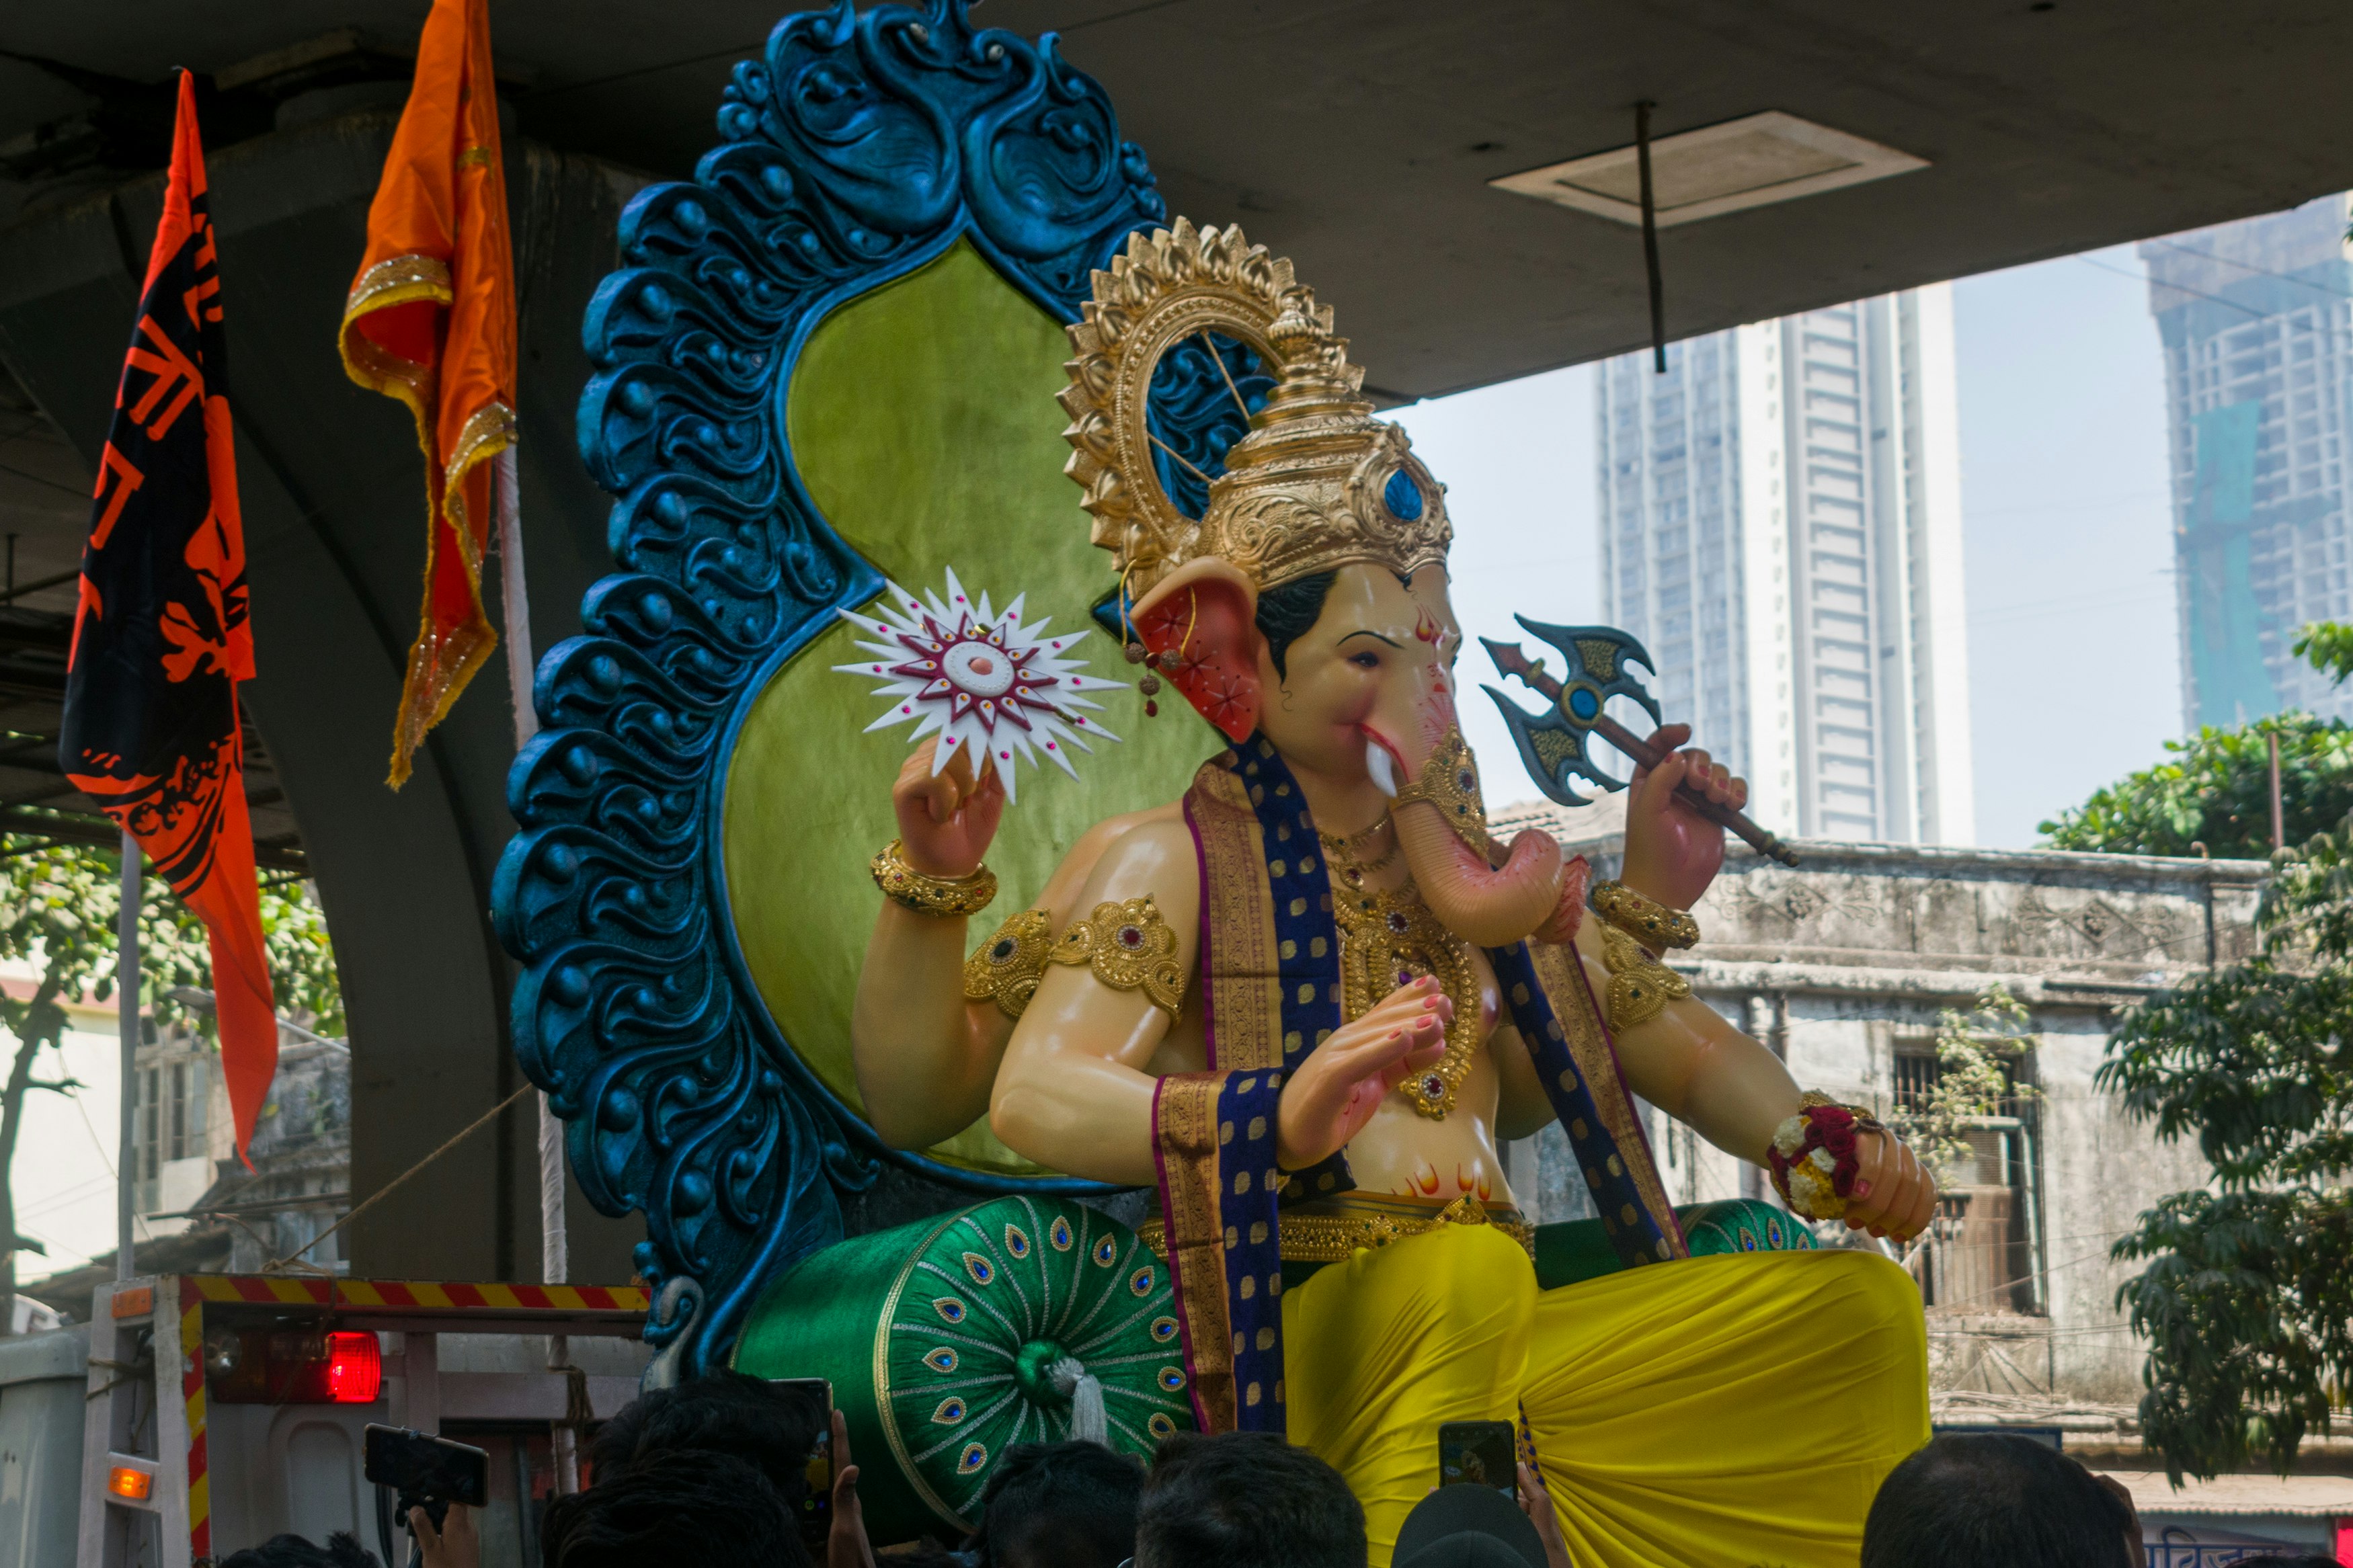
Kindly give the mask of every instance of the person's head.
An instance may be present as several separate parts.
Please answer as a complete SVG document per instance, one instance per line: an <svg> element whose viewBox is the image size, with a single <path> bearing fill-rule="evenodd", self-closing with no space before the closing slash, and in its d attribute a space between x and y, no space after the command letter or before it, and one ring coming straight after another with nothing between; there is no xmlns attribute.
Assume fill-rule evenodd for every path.
<svg viewBox="0 0 2353 1568"><path fill-rule="evenodd" d="M2134 1561L2130 1535L2137 1527L2130 1505L2102 1485L2084 1467L2045 1444L2019 1436L1988 1434L1939 1436L1897 1466L1882 1485L1865 1520L1862 1568L1959 1568L1997 1562L2008 1568L2130 1568Z"/></svg>
<svg viewBox="0 0 2353 1568"><path fill-rule="evenodd" d="M1145 1489L1136 1526L1135 1568L1190 1568L1211 1563L1225 1568L1365 1568L1367 1557L1364 1511L1336 1470L1312 1454L1271 1435L1240 1433L1213 1436L1183 1433L1162 1442Z"/></svg>
<svg viewBox="0 0 2353 1568"><path fill-rule="evenodd" d="M1008 1449L998 1461L983 1493L981 1523L973 1543L987 1568L1113 1568L1134 1552L1138 1506L1145 1477L1138 1460L1090 1441L1067 1442L1019 1445Z"/></svg>
<svg viewBox="0 0 2353 1568"><path fill-rule="evenodd" d="M1547 1557L1541 1535L1513 1497L1495 1488L1476 1483L1440 1485L1414 1506L1399 1528L1392 1559L1398 1568L1546 1568Z"/></svg>
<svg viewBox="0 0 2353 1568"><path fill-rule="evenodd" d="M281 1534L259 1545L240 1550L218 1561L217 1568L379 1568L376 1558L359 1544L354 1536L347 1532L332 1533L323 1548L297 1534Z"/></svg>
<svg viewBox="0 0 2353 1568"><path fill-rule="evenodd" d="M586 1490L550 1500L541 1527L543 1568L803 1568L809 1561L785 1500L761 1470L739 1458L706 1449L678 1448L639 1455Z"/></svg>
<svg viewBox="0 0 2353 1568"><path fill-rule="evenodd" d="M756 1466L790 1507L797 1507L807 1490L806 1466L828 1415L818 1401L798 1385L774 1383L725 1369L640 1395L598 1430L591 1446L591 1483L599 1484L653 1454L679 1451L726 1454Z"/></svg>

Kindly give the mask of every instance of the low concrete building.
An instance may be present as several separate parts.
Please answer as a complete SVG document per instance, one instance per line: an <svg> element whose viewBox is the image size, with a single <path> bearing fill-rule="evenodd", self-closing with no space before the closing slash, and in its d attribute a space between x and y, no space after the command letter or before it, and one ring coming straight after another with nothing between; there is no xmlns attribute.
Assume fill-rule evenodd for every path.
<svg viewBox="0 0 2353 1568"><path fill-rule="evenodd" d="M2204 1184L2208 1173L2193 1144L2162 1144L2094 1081L2120 1011L2193 974L2251 954L2253 914L2268 868L2263 862L1802 841L1796 869L1759 858L1737 845L1696 913L1704 940L1672 960L1703 998L1783 1055L1799 1083L1885 1113L1935 1081L1938 1016L2002 985L2029 1010L2031 1044L2011 1066L2021 1092L1969 1138L1973 1152L1949 1184L1935 1237L1908 1258L1929 1302L1933 1380L1944 1406L1961 1394L1980 1421L1998 1406L2047 1424L2063 1405L2110 1434L2141 1391L2142 1352L2115 1300L2135 1268L2110 1260L2109 1246L2162 1195ZM1760 1173L1655 1114L1651 1120L1659 1165L1677 1203L1769 1194ZM1540 826L1610 874L1621 848L1622 809L1614 798L1581 811L1526 805L1495 814L1498 835ZM1530 1176L1544 1219L1577 1215L1585 1199L1557 1129L1514 1150L1514 1175Z"/></svg>
<svg viewBox="0 0 2353 1568"><path fill-rule="evenodd" d="M2353 1563L2353 1435L2307 1439L2291 1478L2232 1474L2175 1489L2142 1440L2137 1417L2145 1353L2116 1297L2138 1266L2110 1260L2109 1247L2163 1195L2204 1185L2210 1173L2192 1142L2164 1144L2094 1080L2121 1011L2204 970L2250 957L2266 862L1795 841L1801 865L1790 869L1734 844L1722 874L1695 910L1704 942L1671 960L1701 997L1782 1055L1799 1084L1885 1113L1935 1081L1939 1016L1967 1010L1997 984L2026 1006L2030 1043L2010 1066L2021 1092L1968 1135L1972 1152L1947 1183L1932 1237L1903 1253L1927 1301L1932 1418L1940 1430L2002 1428L2049 1440L2126 1487L2139 1508L2150 1568L2217 1568L2267 1551L2332 1552ZM1772 1195L1760 1173L1646 1107L1657 1163L1677 1204ZM1559 1129L1507 1150L1515 1194L1546 1222L1592 1212ZM1611 876L1622 848L1622 796L1580 810L1519 805L1493 814L1498 837L1539 826ZM1879 1246L1840 1225L1816 1227L1824 1245Z"/></svg>

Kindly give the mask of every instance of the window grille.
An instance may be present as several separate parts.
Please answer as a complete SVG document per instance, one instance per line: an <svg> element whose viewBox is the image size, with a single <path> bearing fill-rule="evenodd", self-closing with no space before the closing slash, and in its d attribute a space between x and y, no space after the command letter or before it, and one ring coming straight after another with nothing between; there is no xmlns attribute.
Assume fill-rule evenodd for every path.
<svg viewBox="0 0 2353 1568"><path fill-rule="evenodd" d="M1928 1309L1956 1314L2015 1313L2039 1316L2046 1310L2040 1206L2040 1135L2036 1096L2031 1092L2032 1059L2023 1052L2002 1063L2006 1088L1992 1115L1978 1117L1961 1133L1969 1150L1945 1171L1921 1279ZM1933 1037L1898 1040L1894 1058L1894 1100L1899 1110L1922 1111L1944 1070Z"/></svg>

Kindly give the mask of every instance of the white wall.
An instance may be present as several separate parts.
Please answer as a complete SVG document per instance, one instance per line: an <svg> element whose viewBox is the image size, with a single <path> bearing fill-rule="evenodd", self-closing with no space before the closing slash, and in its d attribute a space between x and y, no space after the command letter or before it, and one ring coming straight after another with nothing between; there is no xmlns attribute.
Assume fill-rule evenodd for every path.
<svg viewBox="0 0 2353 1568"><path fill-rule="evenodd" d="M59 1053L44 1051L36 1077L51 1081L62 1076L80 1080L82 1087L67 1094L35 1091L30 1095L11 1173L18 1233L45 1245L47 1255L20 1254L16 1264L19 1279L34 1279L81 1266L99 1254L113 1250L116 1240L115 1146L117 1142L120 1086L119 1041L107 1009L76 1009ZM29 994L31 984L2 970L0 979L13 994ZM13 1058L16 1045L0 1035L0 1051Z"/></svg>

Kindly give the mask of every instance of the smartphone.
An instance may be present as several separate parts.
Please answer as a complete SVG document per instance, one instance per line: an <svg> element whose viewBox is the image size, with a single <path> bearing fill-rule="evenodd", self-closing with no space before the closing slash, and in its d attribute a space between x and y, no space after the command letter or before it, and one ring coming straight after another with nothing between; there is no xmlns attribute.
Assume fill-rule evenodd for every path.
<svg viewBox="0 0 2353 1568"><path fill-rule="evenodd" d="M454 1502L479 1509L488 1505L488 1455L484 1449L407 1429L369 1423L364 1429L364 1475L368 1481L395 1489L401 1497L401 1523L406 1527L406 1508L423 1505L438 1529L446 1518L448 1504Z"/></svg>
<svg viewBox="0 0 2353 1568"><path fill-rule="evenodd" d="M806 1492L800 1502L800 1537L820 1562L831 1530L834 1465L831 1443L832 1389L828 1380L821 1378L787 1378L769 1380L776 1385L802 1390L818 1407L818 1436L806 1465Z"/></svg>
<svg viewBox="0 0 2353 1568"><path fill-rule="evenodd" d="M1506 1420L1442 1423L1439 1429L1440 1485L1466 1484L1484 1485L1517 1500L1515 1428Z"/></svg>

